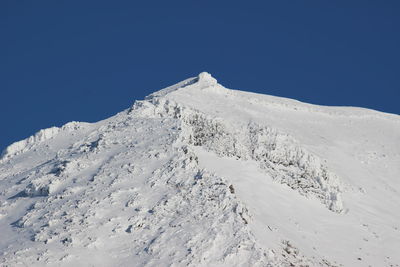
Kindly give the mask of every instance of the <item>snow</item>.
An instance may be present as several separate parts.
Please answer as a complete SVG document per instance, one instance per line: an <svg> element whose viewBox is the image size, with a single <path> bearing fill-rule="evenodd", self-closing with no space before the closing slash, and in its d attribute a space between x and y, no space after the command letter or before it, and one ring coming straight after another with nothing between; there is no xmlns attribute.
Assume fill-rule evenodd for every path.
<svg viewBox="0 0 400 267"><path fill-rule="evenodd" d="M316 106L288 99L227 89L208 73L203 73L154 93L113 117L93 124L76 122L43 130L25 140L12 144L4 151L0 160L0 264L7 266L235 266L400 266L400 220L400 116L360 108Z"/></svg>

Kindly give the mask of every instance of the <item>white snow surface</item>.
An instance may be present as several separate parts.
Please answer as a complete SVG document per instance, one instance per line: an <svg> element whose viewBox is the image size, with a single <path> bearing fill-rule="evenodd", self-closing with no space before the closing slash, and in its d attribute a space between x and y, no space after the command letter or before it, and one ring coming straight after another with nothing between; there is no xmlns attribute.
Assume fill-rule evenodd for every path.
<svg viewBox="0 0 400 267"><path fill-rule="evenodd" d="M108 119L95 123L71 122L60 128L55 127L43 130L33 136L8 146L0 157L0 266L400 266L400 116L361 108L317 106L283 98L227 89L208 73L202 73L197 77L188 79L150 95L143 101L136 101L132 107Z"/></svg>

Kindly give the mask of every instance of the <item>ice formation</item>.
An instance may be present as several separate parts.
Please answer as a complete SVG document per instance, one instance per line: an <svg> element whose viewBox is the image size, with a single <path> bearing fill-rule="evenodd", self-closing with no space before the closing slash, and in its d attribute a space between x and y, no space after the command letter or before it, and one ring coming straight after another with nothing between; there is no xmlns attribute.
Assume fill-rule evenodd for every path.
<svg viewBox="0 0 400 267"><path fill-rule="evenodd" d="M288 99L227 89L208 73L204 73L149 95L145 100L135 102L132 107L108 119L93 124L76 122L43 130L6 148L0 160L0 265L6 266L313 266L398 266L400 259L397 249L400 245L400 219L397 205L400 201L400 116L363 109L315 106Z"/></svg>

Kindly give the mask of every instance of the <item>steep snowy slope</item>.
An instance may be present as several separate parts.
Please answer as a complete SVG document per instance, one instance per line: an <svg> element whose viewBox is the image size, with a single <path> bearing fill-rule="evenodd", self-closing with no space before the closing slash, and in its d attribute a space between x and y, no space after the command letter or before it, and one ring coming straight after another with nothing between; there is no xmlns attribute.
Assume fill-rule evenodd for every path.
<svg viewBox="0 0 400 267"><path fill-rule="evenodd" d="M400 117L360 108L322 107L287 99L226 89L206 72L152 94L142 101L136 101L131 108L103 121L94 124L75 122L41 131L28 139L12 144L3 153L0 160L0 265L12 266L201 266L400 266Z"/></svg>

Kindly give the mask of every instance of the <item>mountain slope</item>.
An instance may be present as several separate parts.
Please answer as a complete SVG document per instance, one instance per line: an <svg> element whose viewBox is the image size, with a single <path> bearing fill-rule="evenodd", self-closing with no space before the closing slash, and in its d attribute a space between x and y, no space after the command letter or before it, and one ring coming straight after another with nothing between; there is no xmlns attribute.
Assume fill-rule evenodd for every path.
<svg viewBox="0 0 400 267"><path fill-rule="evenodd" d="M400 245L400 215L398 205L400 201L400 117L360 108L322 107L287 99L226 89L206 72L152 94L142 101L136 101L131 108L103 121L94 124L73 122L59 128L53 127L8 147L0 158L0 240L1 264L8 266L20 265L81 266L287 266L293 265L330 266L398 266L400 259L397 249Z"/></svg>

